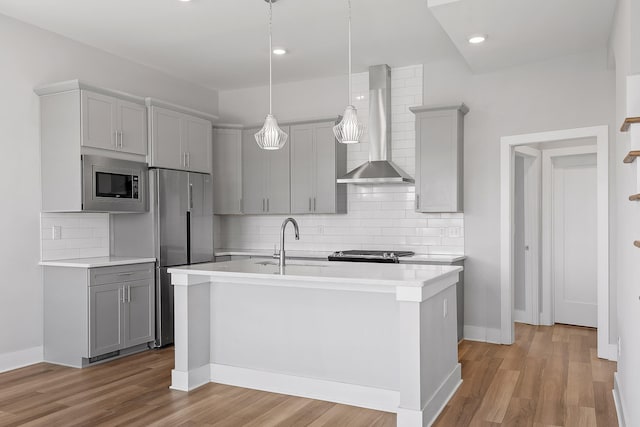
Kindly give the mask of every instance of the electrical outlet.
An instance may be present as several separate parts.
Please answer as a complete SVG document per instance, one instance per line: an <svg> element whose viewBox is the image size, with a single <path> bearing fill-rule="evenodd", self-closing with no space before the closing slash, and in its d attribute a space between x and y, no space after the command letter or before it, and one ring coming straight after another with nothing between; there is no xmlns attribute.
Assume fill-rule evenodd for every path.
<svg viewBox="0 0 640 427"><path fill-rule="evenodd" d="M448 227L447 230L448 237L452 238L456 238L460 237L460 228L458 227Z"/></svg>
<svg viewBox="0 0 640 427"><path fill-rule="evenodd" d="M446 318L448 314L448 300L445 298L443 302L443 317Z"/></svg>
<svg viewBox="0 0 640 427"><path fill-rule="evenodd" d="M61 226L53 226L52 229L52 238L53 240L57 240L61 239Z"/></svg>

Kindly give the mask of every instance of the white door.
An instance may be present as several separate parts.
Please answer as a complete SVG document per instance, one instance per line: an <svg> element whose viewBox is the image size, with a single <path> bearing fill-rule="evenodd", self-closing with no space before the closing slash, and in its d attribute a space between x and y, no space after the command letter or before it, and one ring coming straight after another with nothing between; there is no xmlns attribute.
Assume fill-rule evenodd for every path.
<svg viewBox="0 0 640 427"><path fill-rule="evenodd" d="M117 106L119 130L121 133L120 150L128 153L146 155L147 153L147 135L146 106L122 100L118 100Z"/></svg>
<svg viewBox="0 0 640 427"><path fill-rule="evenodd" d="M553 162L552 183L552 275L554 291L554 322L593 327L597 327L597 191L596 154L556 157Z"/></svg>
<svg viewBox="0 0 640 427"><path fill-rule="evenodd" d="M82 145L85 146L103 149L112 150L116 150L116 121L117 115L116 106L117 102L115 98L108 96L83 90L81 98L82 110Z"/></svg>
<svg viewBox="0 0 640 427"><path fill-rule="evenodd" d="M212 126L210 122L199 118L183 115L183 130L185 133L182 139L184 144L183 151L187 153L187 169L191 171L206 173L211 173Z"/></svg>

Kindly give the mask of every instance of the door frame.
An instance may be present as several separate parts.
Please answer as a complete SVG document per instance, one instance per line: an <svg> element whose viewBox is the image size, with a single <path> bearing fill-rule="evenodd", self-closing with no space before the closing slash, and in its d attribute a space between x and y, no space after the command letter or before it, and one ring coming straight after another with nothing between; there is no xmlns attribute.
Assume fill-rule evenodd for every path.
<svg viewBox="0 0 640 427"><path fill-rule="evenodd" d="M593 145L544 150L542 153L542 204L543 208L542 213L542 286L543 294L540 317L542 325L553 325L555 322L555 284L553 278L553 245L552 241L553 205L552 201L553 193L553 159L559 157L564 157L585 154L597 154L597 147Z"/></svg>
<svg viewBox="0 0 640 427"><path fill-rule="evenodd" d="M525 170L524 179L524 203L525 211L531 214L525 216L524 226L525 240L528 247L528 254L525 258L525 282L526 298L525 313L529 316L528 320L533 325L540 325L540 260L540 228L542 221L541 191L542 151L526 146L514 146L514 152L523 157L531 165Z"/></svg>
<svg viewBox="0 0 640 427"><path fill-rule="evenodd" d="M609 130L607 124L602 126L586 127L501 137L500 156L501 167L500 248L501 340L502 344L512 344L514 340L513 307L513 222L514 210L513 206L514 147L538 143L552 143L585 138L596 138L597 156L597 198L598 202L597 213L597 262L598 266L597 281L598 318L597 339L597 349L598 357L615 361L616 355L615 345L609 344L609 211L608 164Z"/></svg>

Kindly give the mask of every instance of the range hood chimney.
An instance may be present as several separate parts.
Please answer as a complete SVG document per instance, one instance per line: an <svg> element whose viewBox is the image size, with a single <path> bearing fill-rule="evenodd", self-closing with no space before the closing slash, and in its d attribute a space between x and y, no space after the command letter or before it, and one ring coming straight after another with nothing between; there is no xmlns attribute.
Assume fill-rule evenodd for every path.
<svg viewBox="0 0 640 427"><path fill-rule="evenodd" d="M391 139L391 70L388 65L384 64L369 67L369 123L368 127L369 139L369 161L363 164L337 180L338 183L362 184L410 184L416 181L391 161L392 154Z"/></svg>

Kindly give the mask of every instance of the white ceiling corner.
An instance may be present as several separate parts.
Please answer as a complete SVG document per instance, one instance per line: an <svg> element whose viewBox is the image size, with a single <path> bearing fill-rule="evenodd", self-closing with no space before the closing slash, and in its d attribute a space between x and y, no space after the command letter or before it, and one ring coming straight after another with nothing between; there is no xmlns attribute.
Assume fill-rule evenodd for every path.
<svg viewBox="0 0 640 427"><path fill-rule="evenodd" d="M432 13L451 39L473 72L486 72L498 69L606 47L610 32L617 0L428 0L428 5ZM473 34L484 34L488 36L487 41L478 45L468 44L468 37Z"/></svg>

